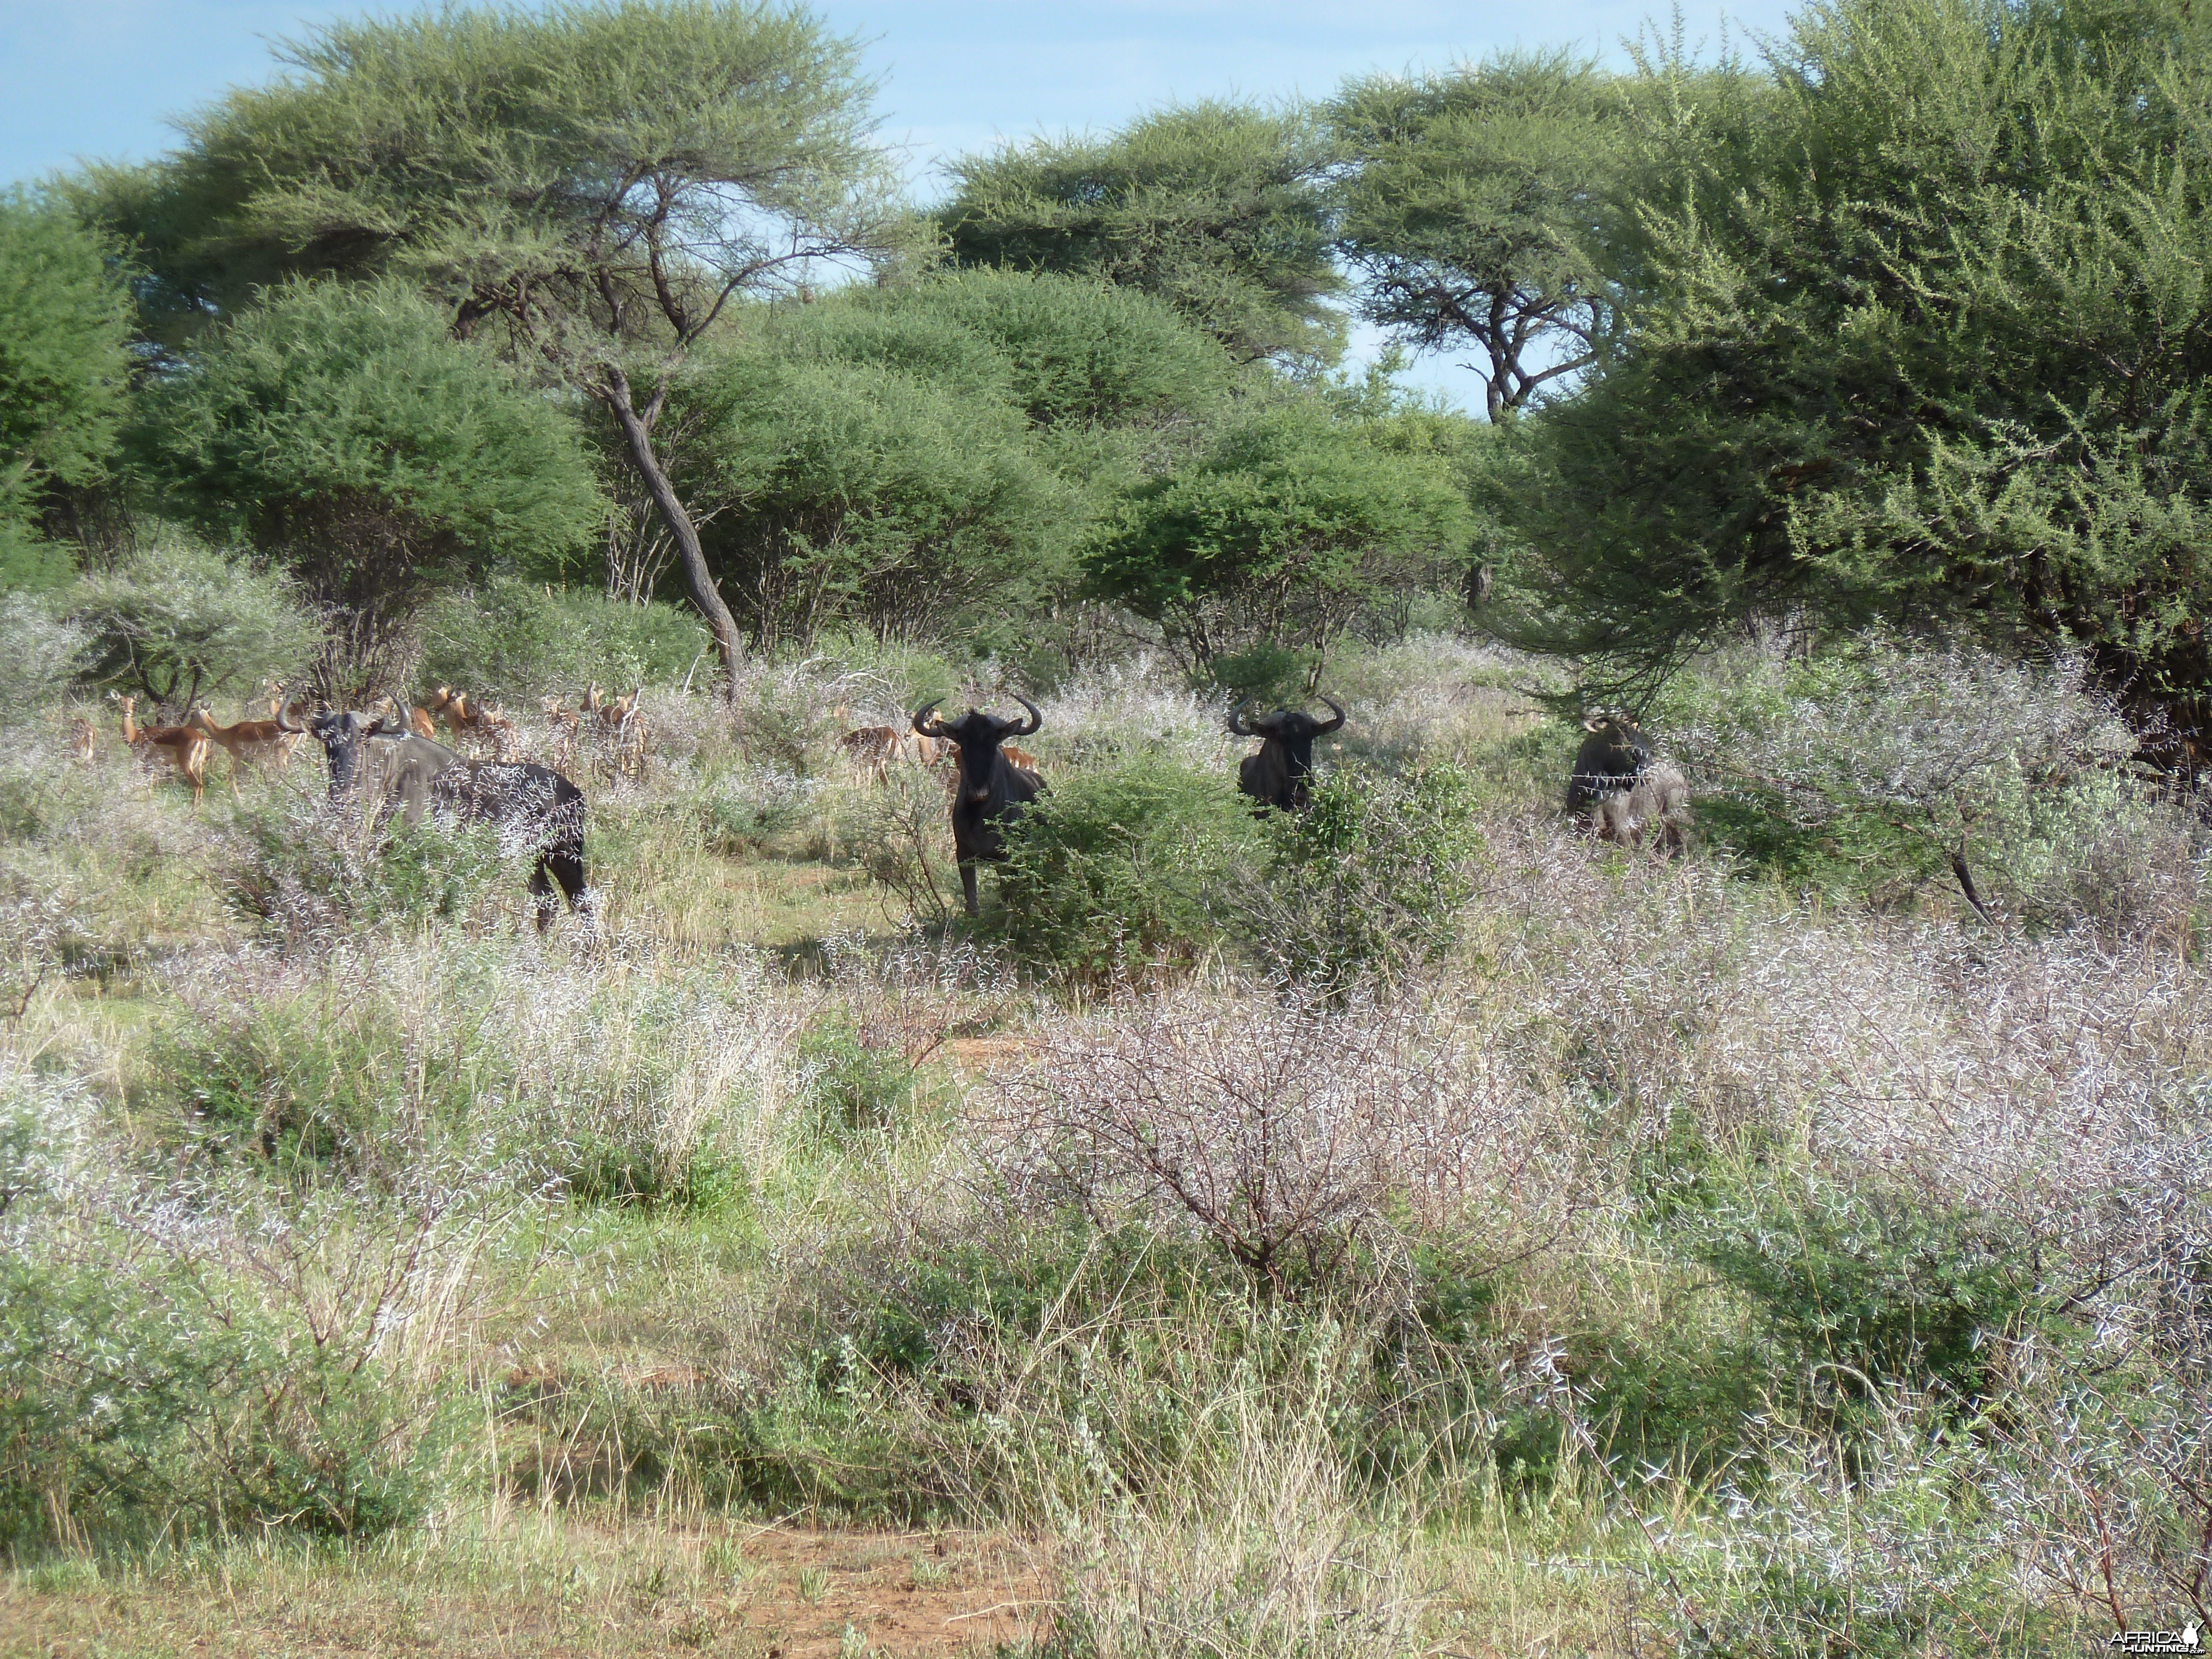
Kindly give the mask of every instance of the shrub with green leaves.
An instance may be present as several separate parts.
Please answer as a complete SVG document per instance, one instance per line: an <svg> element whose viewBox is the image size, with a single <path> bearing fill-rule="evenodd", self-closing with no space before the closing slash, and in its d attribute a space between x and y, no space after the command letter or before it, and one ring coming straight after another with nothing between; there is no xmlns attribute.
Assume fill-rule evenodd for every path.
<svg viewBox="0 0 2212 1659"><path fill-rule="evenodd" d="M816 814L818 783L779 766L757 764L736 767L722 775L700 798L700 824L707 846L726 857L762 851L808 823Z"/></svg>
<svg viewBox="0 0 2212 1659"><path fill-rule="evenodd" d="M0 659L9 665L10 672L0 679L0 711L15 717L60 697L84 665L88 654L88 633L82 625L70 620L47 596L0 592Z"/></svg>
<svg viewBox="0 0 2212 1659"><path fill-rule="evenodd" d="M507 896L521 902L532 860L504 845L496 825L445 823L434 813L412 826L397 817L380 831L348 811L302 809L289 800L246 805L232 813L229 856L219 874L223 896L234 911L259 923L274 939L296 945L331 941L339 933L394 925L404 928L480 915Z"/></svg>
<svg viewBox="0 0 2212 1659"><path fill-rule="evenodd" d="M115 570L87 575L58 597L62 615L86 637L84 674L94 682L132 691L180 715L196 697L245 696L265 677L290 675L312 659L322 641L322 632L286 576L180 535L167 535Z"/></svg>
<svg viewBox="0 0 2212 1659"><path fill-rule="evenodd" d="M1692 770L1712 833L1759 865L1794 880L1864 892L1935 878L1950 879L1978 912L1992 914L1991 899L2024 915L2062 921L2088 920L2128 930L2192 903L2197 879L2177 815L2123 769L2136 743L2112 698L2097 687L2086 658L2020 661L1962 646L1923 650L1881 634L1867 634L1803 661L1762 661L1729 678L1686 678L1674 689L1658 722Z"/></svg>
<svg viewBox="0 0 2212 1659"><path fill-rule="evenodd" d="M1010 834L1001 880L1006 937L1018 957L1063 977L1095 982L1190 967L1223 939L1222 896L1266 858L1266 842L1230 778L1158 758L1136 758L1097 772L1061 777L1025 811Z"/></svg>
<svg viewBox="0 0 2212 1659"><path fill-rule="evenodd" d="M797 1055L801 1086L822 1127L834 1135L890 1127L913 1094L915 1081L911 1066L899 1050L870 1043L866 1030L848 1014L833 1009L818 1017L799 1034Z"/></svg>
<svg viewBox="0 0 2212 1659"><path fill-rule="evenodd" d="M1306 810L1269 817L1267 830L1275 854L1265 881L1244 883L1235 899L1238 930L1262 965L1281 976L1341 992L1365 980L1393 980L1443 955L1461 936L1461 912L1472 889L1467 866L1485 845L1474 821L1477 781L1462 767L1437 764L1394 775L1348 766L1316 781Z"/></svg>
<svg viewBox="0 0 2212 1659"><path fill-rule="evenodd" d="M1685 1249L1749 1300L1762 1324L1799 1367L1832 1367L1849 1380L1846 1393L1894 1380L1964 1397L1982 1392L1996 1351L1992 1339L2013 1334L2039 1304L2034 1239L2027 1229L1994 1215L1930 1204L1925 1196L1814 1174L1756 1170L1701 1177L1694 1202L1677 1213Z"/></svg>
<svg viewBox="0 0 2212 1659"><path fill-rule="evenodd" d="M404 1214L379 1218L355 1200L312 1200L287 1215L266 1212L254 1194L207 1193L202 1200L228 1200L216 1214L174 1218L182 1236L162 1238L162 1222L126 1208L115 1217L59 1211L36 1218L38 1249L0 1257L0 1534L15 1544L61 1537L139 1543L175 1526L277 1528L364 1538L419 1522L443 1491L457 1396L386 1358L391 1320L419 1315L402 1261L440 1261L453 1233L441 1218ZM257 1249L236 1249L239 1231L258 1224ZM428 1340L434 1312L415 1334Z"/></svg>
<svg viewBox="0 0 2212 1659"><path fill-rule="evenodd" d="M641 684L678 685L711 648L710 638L694 617L666 604L611 601L599 594L507 577L440 597L423 613L420 684L447 684L481 700L531 705L539 696L559 695L574 705L587 683L597 681L611 696Z"/></svg>

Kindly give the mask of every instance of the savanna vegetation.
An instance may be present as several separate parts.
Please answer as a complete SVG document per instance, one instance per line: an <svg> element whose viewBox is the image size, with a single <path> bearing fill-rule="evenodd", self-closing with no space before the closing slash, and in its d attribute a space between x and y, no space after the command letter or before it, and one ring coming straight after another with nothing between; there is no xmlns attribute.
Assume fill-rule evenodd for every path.
<svg viewBox="0 0 2212 1659"><path fill-rule="evenodd" d="M1750 57L1519 55L1287 105L1199 105L966 158L916 201L878 142L856 47L803 9L580 3L334 22L279 48L277 72L193 114L168 155L21 185L0 210L0 1646L42 1652L1029 1653L1079 1659L1580 1654L2057 1654L2212 1615L2212 970L2206 964L2205 170L2212 37L2183 4L1826 0ZM540 846L495 812L383 813L296 726L340 711L431 731L477 779L548 767L585 792L589 902L542 933L524 884ZM964 910L944 767L909 721L1024 698L1041 720L1009 736L1042 783ZM1352 318L1474 366L1479 420L1343 364ZM1281 811L1255 811L1232 714L1335 704ZM1561 811L1596 710L1642 742L1601 812Z"/></svg>

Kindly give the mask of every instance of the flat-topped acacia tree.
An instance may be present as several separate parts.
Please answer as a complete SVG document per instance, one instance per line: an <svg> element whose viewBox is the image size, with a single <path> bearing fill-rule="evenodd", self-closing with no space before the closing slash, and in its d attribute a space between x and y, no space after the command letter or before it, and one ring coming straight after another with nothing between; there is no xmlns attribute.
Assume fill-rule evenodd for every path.
<svg viewBox="0 0 2212 1659"><path fill-rule="evenodd" d="M626 0L328 23L276 52L291 72L267 87L236 91L185 123L181 152L142 171L94 173L86 194L96 210L135 240L177 319L228 311L275 276L301 273L403 276L447 307L458 337L502 327L514 349L606 407L669 534L727 676L743 653L738 627L710 573L694 521L655 448L654 431L691 349L739 297L794 291L826 271L898 258L914 234L889 157L872 140L872 84L859 73L859 47L797 7L710 0Z"/></svg>

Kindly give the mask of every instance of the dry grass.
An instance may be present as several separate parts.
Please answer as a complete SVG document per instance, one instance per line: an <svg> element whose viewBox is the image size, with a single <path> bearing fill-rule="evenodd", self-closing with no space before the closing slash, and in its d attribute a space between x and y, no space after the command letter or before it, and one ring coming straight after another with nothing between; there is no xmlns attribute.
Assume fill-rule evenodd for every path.
<svg viewBox="0 0 2212 1659"><path fill-rule="evenodd" d="M2191 930L1967 930L1953 907L1880 910L1790 895L1706 857L1664 861L1593 847L1555 823L1519 661L1418 641L1346 677L1360 747L1476 759L1498 784L1459 953L1401 994L1333 1009L1200 977L1152 996L1065 1006L976 950L901 934L842 841L859 796L830 775L833 708L875 716L912 693L890 671L764 665L735 720L698 699L650 698L647 765L592 792L599 923L538 942L504 897L452 921L274 942L222 900L227 804L198 811L116 763L63 760L58 713L0 761L0 954L21 1012L0 1027L0 1214L13 1267L76 1263L119 1284L245 1310L352 1352L465 1418L426 1519L345 1547L190 1526L114 1547L65 1527L0 1590L0 1648L50 1652L289 1651L948 1653L1048 1637L1109 1656L1817 1650L1875 1627L1902 1651L2023 1650L2184 1603L2204 1460L2209 998ZM1638 1352L1700 1382L1777 1339L1739 1287L1719 1284L1653 1193L1659 1179L1872 1194L2017 1243L2045 1313L1985 1335L1997 1404L1775 1369L1752 1426L1717 1407L1718 1461L1604 1462L1600 1394ZM360 1106L338 1152L274 1174L242 1149L218 1166L172 1038L184 1029L226 1054L327 1041ZM1146 750L1225 769L1236 753L1212 705L1141 666L1091 676L1050 698L1038 749L1057 768ZM775 769L817 784L775 834L716 842L705 804ZM750 1531L732 1516L772 1520L932 1512L965 1533ZM276 1064L252 1074L269 1115L331 1103ZM246 785L246 811L313 793L313 771Z"/></svg>

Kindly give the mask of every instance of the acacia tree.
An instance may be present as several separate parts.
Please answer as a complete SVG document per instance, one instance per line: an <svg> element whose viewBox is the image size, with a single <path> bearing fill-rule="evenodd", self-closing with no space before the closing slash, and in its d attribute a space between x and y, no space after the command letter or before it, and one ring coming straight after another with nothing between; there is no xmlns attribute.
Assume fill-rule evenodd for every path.
<svg viewBox="0 0 2212 1659"><path fill-rule="evenodd" d="M1334 363L1343 350L1343 319L1328 302L1343 286L1332 258L1326 182L1335 155L1324 131L1310 113L1208 102L1156 112L1105 138L1042 137L954 164L955 194L939 216L959 264L1091 276L1162 297L1243 358L1272 357L1305 366Z"/></svg>
<svg viewBox="0 0 2212 1659"><path fill-rule="evenodd" d="M1335 419L1317 400L1302 399L1260 410L1227 428L1202 454L1135 490L1085 555L1092 590L1158 623L1195 671L1262 644L1324 655L1361 607L1383 588L1427 580L1465 562L1475 523L1446 459L1387 422Z"/></svg>
<svg viewBox="0 0 2212 1659"><path fill-rule="evenodd" d="M169 485L171 501L216 535L246 538L282 562L335 627L318 665L319 689L328 697L354 699L392 682L414 653L410 617L436 582L508 564L547 564L578 545L605 517L603 505L574 423L485 347L452 341L441 311L397 282L362 286L288 283L196 344L158 393L144 438L152 470Z"/></svg>
<svg viewBox="0 0 2212 1659"><path fill-rule="evenodd" d="M509 345L605 407L662 522L728 676L741 660L742 640L653 438L691 351L739 296L823 281L824 263L896 259L913 245L894 170L872 138L871 84L858 73L859 48L799 8L740 0L632 0L608 6L569 1L538 10L463 11L326 25L277 52L294 74L268 87L237 92L186 123L185 150L144 176L96 178L94 194L184 301L227 305L274 271L392 272L445 303L458 337L501 327Z"/></svg>
<svg viewBox="0 0 2212 1659"><path fill-rule="evenodd" d="M1337 244L1360 278L1360 311L1402 344L1425 352L1474 347L1492 421L1525 408L1543 387L1587 369L1600 356L1613 306L1603 254L1617 165L1615 99L1594 66L1564 54L1509 58L1421 81L1383 75L1352 82L1329 108L1328 119L1351 161L1341 192Z"/></svg>

